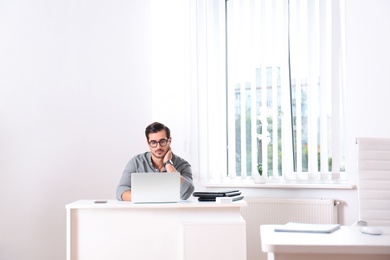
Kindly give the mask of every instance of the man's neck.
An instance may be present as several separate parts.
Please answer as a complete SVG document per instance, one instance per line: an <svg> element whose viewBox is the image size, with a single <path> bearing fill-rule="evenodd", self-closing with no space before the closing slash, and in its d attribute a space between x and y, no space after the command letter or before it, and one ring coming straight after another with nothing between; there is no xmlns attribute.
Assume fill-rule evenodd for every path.
<svg viewBox="0 0 390 260"><path fill-rule="evenodd" d="M155 157L152 153L152 157L151 157L153 165L160 171L163 169L163 158L159 158Z"/></svg>

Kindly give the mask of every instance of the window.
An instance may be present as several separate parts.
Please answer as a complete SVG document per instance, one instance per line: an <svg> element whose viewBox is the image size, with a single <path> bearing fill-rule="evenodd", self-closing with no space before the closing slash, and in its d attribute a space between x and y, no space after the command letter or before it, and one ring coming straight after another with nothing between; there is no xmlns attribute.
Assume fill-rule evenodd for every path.
<svg viewBox="0 0 390 260"><path fill-rule="evenodd" d="M238 180L248 180L261 169L270 180L322 180L339 179L345 171L343 136L344 128L343 105L344 101L343 54L343 1L309 0L237 0L217 1L199 0L197 4L198 70L199 100L206 105L199 110L200 140L200 166L201 178L211 182Z"/></svg>

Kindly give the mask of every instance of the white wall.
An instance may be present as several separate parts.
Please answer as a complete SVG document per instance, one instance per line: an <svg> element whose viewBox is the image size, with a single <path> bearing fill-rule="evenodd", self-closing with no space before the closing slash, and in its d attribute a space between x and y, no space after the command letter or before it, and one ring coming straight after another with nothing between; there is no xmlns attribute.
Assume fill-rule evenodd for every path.
<svg viewBox="0 0 390 260"><path fill-rule="evenodd" d="M348 117L346 118L348 127L349 138L356 136L361 136L390 137L390 124L388 112L390 108L389 96L390 96L389 70L390 66L390 36L389 32L390 24L390 19L388 12L390 9L390 1L382 0L347 0L347 29L346 33L347 41L347 87L348 85L347 99L348 103L347 108Z"/></svg>
<svg viewBox="0 0 390 260"><path fill-rule="evenodd" d="M390 103L388 99L390 95L390 84L388 78L390 63L390 34L387 32L390 27L390 19L388 12L390 9L390 1L384 0L346 0L346 50L347 62L346 71L347 89L346 98L347 102L346 109L346 114L347 129L346 133L347 141L347 166L350 179L355 182L357 175L357 161L355 137L383 137L390 138L390 123L388 113L390 110ZM352 223L354 219L347 219L347 223ZM356 209L352 208L351 213Z"/></svg>
<svg viewBox="0 0 390 260"><path fill-rule="evenodd" d="M347 102L346 109L346 116L347 128L346 132L347 142L347 165L350 179L355 182L357 175L357 161L355 137L385 137L390 138L390 122L388 119L388 111L390 111L390 102L387 100L390 95L390 84L387 76L390 66L390 36L387 29L390 28L390 18L387 13L390 9L390 2L385 0L346 0L346 55L347 59L346 70L347 89L346 98ZM349 219L349 223L355 220Z"/></svg>
<svg viewBox="0 0 390 260"><path fill-rule="evenodd" d="M18 1L0 1L0 213L0 259L25 259L38 260L65 259L65 205L78 199L115 198L115 189L125 165L132 155L146 150L144 128L152 119L151 95L150 26L150 2L142 0L73 0L69 1L51 0L32 1L22 0Z"/></svg>
<svg viewBox="0 0 390 260"><path fill-rule="evenodd" d="M141 0L73 0L69 1L51 0L32 1L20 0L16 1L0 1L0 228L0 259L27 259L38 260L65 259L65 204L80 199L114 198L115 188L127 160L133 155L146 150L143 132L145 126L153 120L165 121L171 128L176 152L191 162L196 161L197 151L185 141L198 134L193 123L197 118L187 111L195 111L188 104L188 93L194 93L184 63L188 62L183 45L190 40L188 35L179 36L171 32L171 28L185 32L185 25L176 23L186 15L171 17L170 8L152 9L150 3L157 4L158 0L149 1ZM356 179L356 155L354 141L357 136L373 136L390 137L390 123L387 119L390 103L386 101L390 91L387 77L390 60L390 37L387 31L390 26L390 18L386 13L390 6L390 2L386 0L347 0L347 113L348 167L352 181ZM357 217L356 190L288 190L244 189L245 196L294 197L332 197L346 201L340 221L350 225ZM158 40L169 50L162 57L169 58L169 52L184 53L166 66L161 66L163 59L155 59L155 55L161 51ZM159 10L166 13L167 20L161 20L159 27L151 17ZM182 0L168 0L166 7L174 6ZM177 71L181 76L170 84ZM161 34L149 34L159 29ZM183 88L174 93L182 84Z"/></svg>

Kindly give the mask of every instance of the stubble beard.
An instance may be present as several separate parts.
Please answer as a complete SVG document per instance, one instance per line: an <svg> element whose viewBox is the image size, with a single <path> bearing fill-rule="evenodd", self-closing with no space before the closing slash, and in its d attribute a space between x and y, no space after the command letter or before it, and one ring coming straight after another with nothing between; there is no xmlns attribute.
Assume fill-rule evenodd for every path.
<svg viewBox="0 0 390 260"><path fill-rule="evenodd" d="M153 152L154 157L158 158L159 159L165 158L164 157L166 153L163 149L159 149ZM163 153L157 153L161 151Z"/></svg>

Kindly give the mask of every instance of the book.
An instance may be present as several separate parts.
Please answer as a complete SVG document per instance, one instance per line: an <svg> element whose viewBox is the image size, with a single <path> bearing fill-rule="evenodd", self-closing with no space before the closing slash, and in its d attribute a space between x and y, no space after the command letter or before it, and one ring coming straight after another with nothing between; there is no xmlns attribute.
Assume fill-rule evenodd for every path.
<svg viewBox="0 0 390 260"><path fill-rule="evenodd" d="M277 232L297 232L316 233L331 233L340 228L340 224L314 224L302 223L288 222L288 223L284 225L280 225L274 229L276 233Z"/></svg>
<svg viewBox="0 0 390 260"><path fill-rule="evenodd" d="M194 192L193 195L195 197L204 197L213 198L217 197L234 196L239 195L242 193L238 190L222 190L218 191L204 191Z"/></svg>
<svg viewBox="0 0 390 260"><path fill-rule="evenodd" d="M198 201L204 202L211 201L209 202L214 202L216 201L216 197L200 197L199 196ZM233 202L236 201L240 200L244 198L244 196L243 196L237 195L239 196L233 196L228 198L231 198Z"/></svg>

